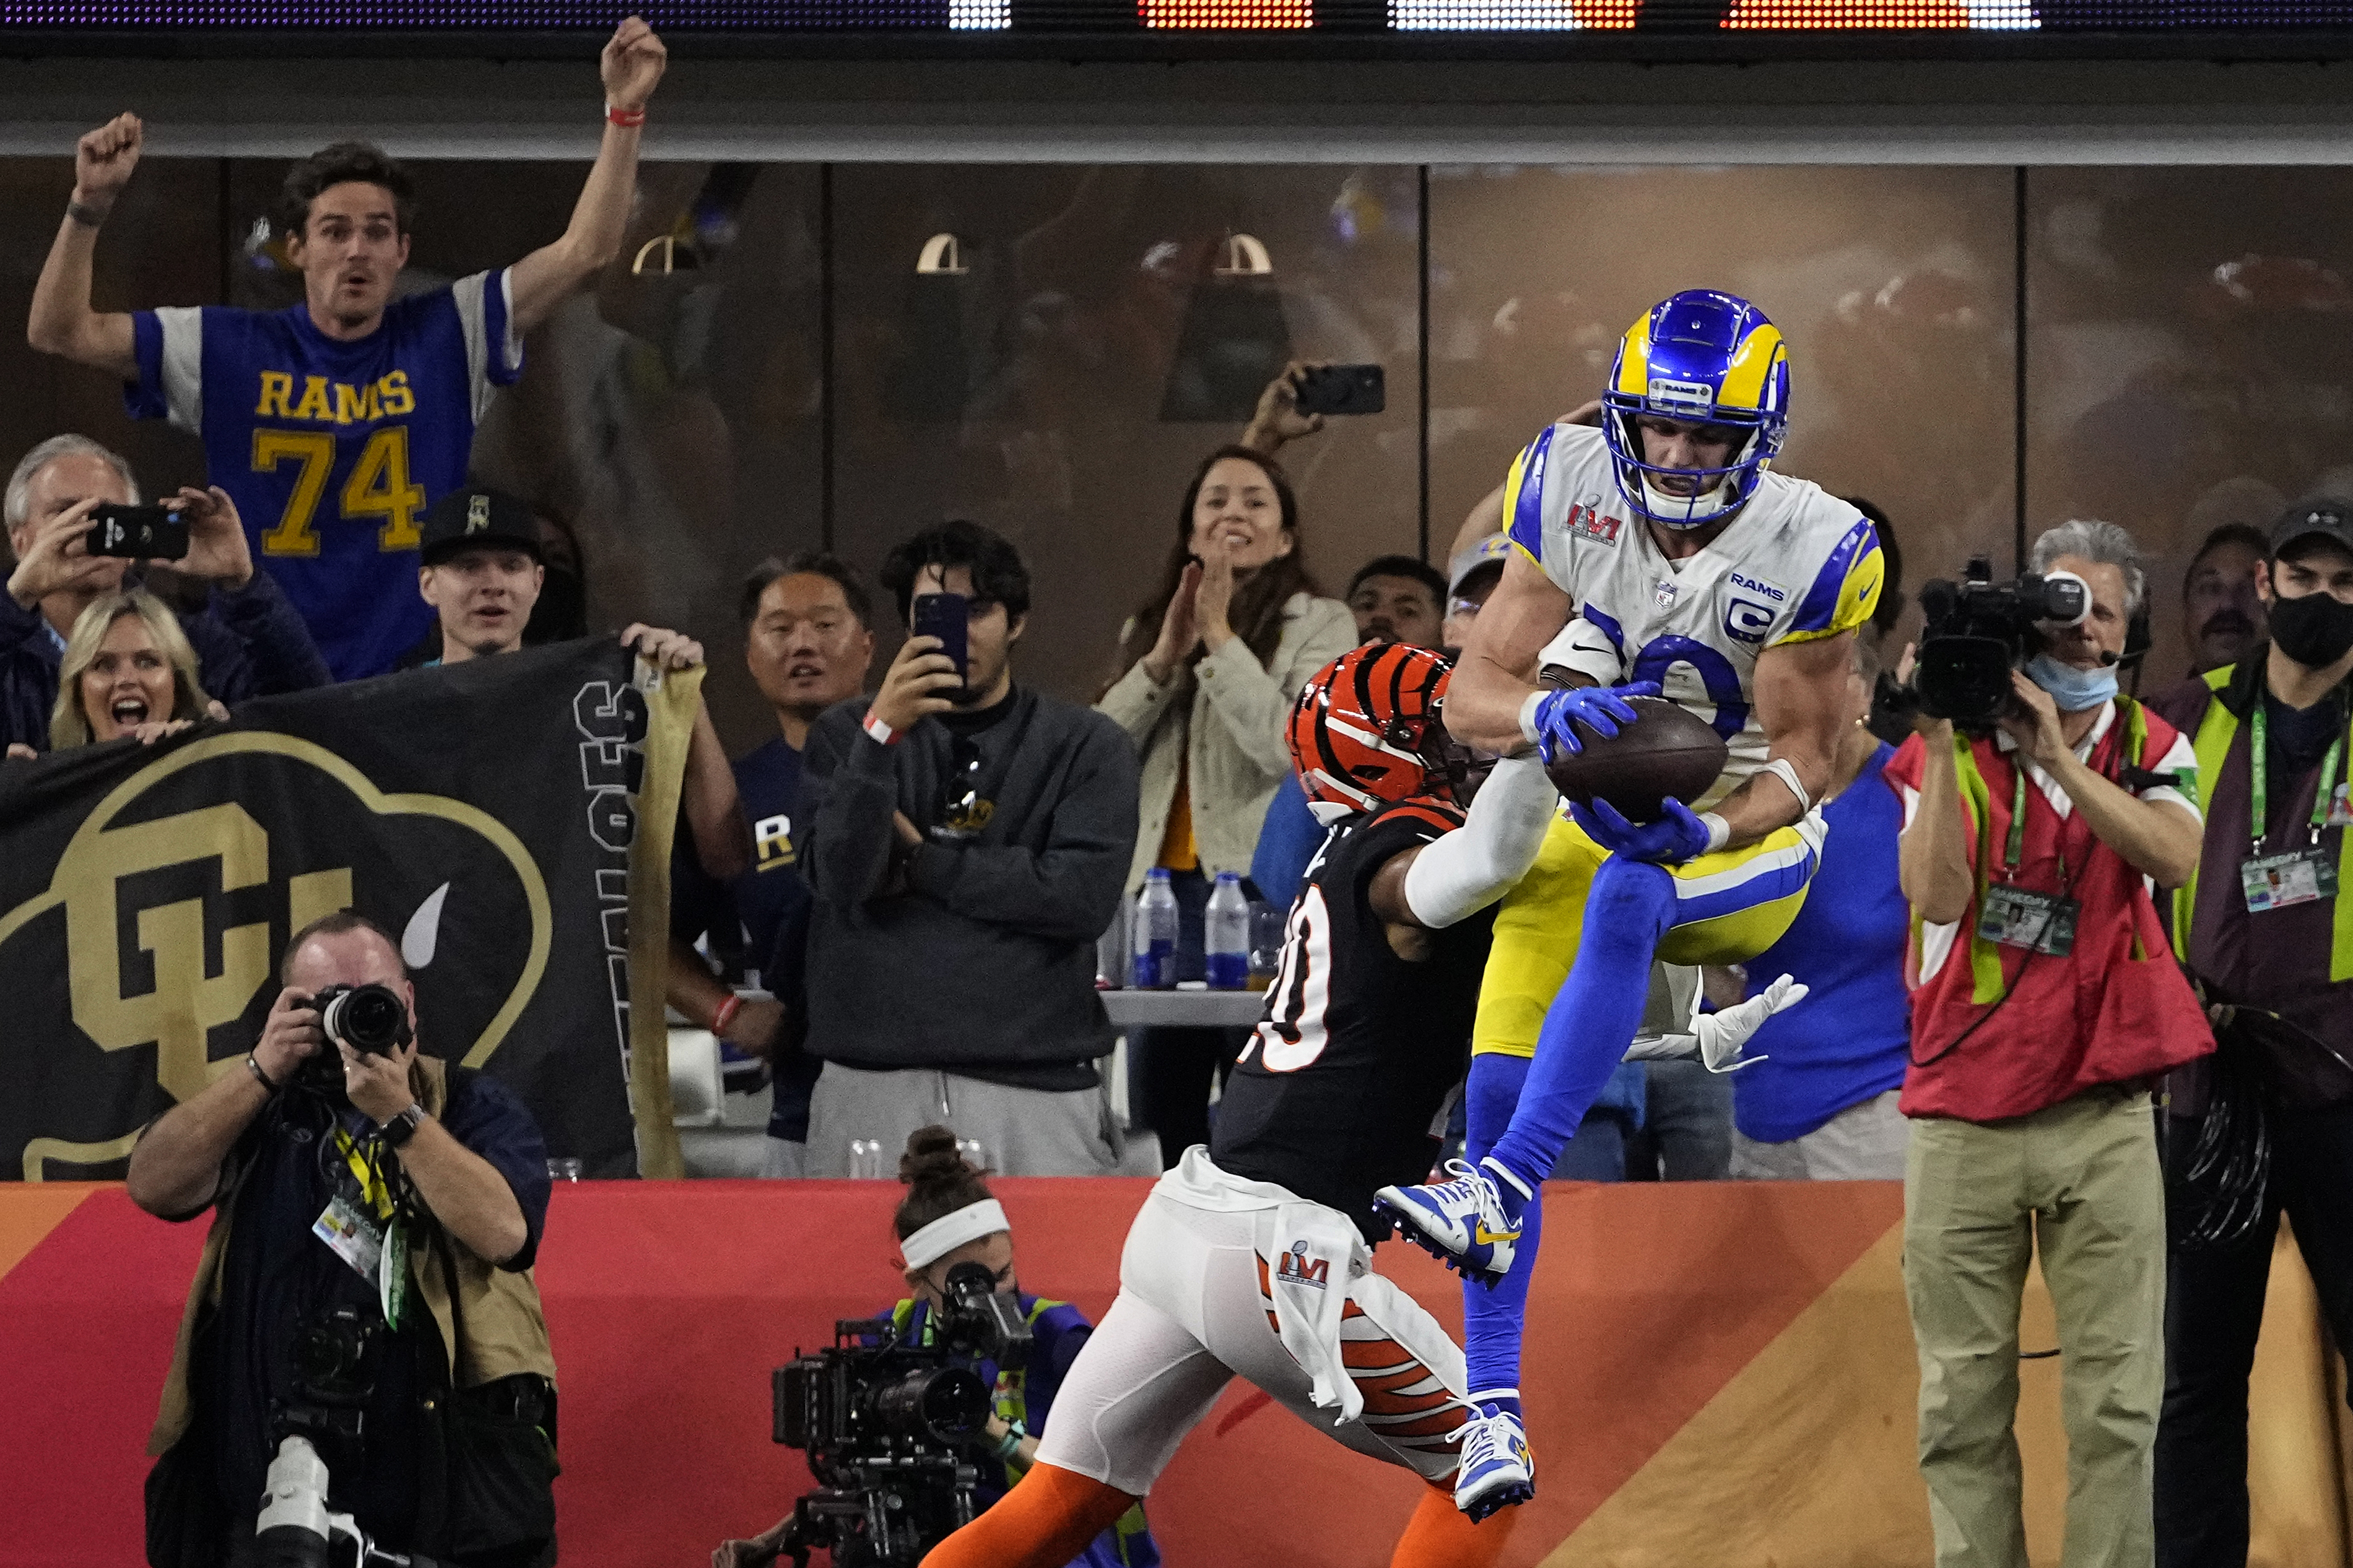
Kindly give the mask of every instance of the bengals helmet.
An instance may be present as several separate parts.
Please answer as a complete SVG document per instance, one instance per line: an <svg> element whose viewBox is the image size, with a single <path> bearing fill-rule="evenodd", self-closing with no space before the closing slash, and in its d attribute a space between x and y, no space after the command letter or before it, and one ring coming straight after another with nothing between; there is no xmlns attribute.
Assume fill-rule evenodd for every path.
<svg viewBox="0 0 2353 1568"><path fill-rule="evenodd" d="M1373 643L1351 650L1323 668L1301 689L1292 713L1287 738L1307 800L1363 811L1419 796L1453 800L1464 773L1464 756L1447 734L1440 716L1451 665L1434 650L1402 644Z"/></svg>

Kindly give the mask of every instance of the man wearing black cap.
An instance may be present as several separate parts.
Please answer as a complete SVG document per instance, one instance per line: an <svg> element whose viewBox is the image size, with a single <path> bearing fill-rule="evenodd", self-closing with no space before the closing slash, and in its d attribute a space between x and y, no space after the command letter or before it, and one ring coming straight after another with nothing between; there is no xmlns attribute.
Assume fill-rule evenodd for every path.
<svg viewBox="0 0 2353 1568"><path fill-rule="evenodd" d="M2167 1299L2167 1383L2156 1451L2157 1560L2160 1568L2242 1568L2248 1554L2247 1394L2280 1213L2286 1213L2338 1347L2353 1344L2353 924L2341 900L2353 894L2353 814L2348 806L2348 710L2353 710L2353 502L2322 497L2294 506L2274 524L2257 579L2271 637L2158 710L2193 740L2206 828L2199 874L2177 894L2175 940L2217 1025L2218 1052L2172 1085L2172 1241Z"/></svg>
<svg viewBox="0 0 2353 1568"><path fill-rule="evenodd" d="M427 511L421 525L419 594L438 616L441 651L428 665L448 665L519 649L544 577L540 527L529 506L513 497L481 487L470 487L447 494ZM693 830L698 858L708 874L724 881L750 864L751 839L739 807L733 777L705 705L699 703L682 784L681 807ZM680 632L633 623L620 633L620 642L650 662L671 671L702 667L704 659L702 646Z"/></svg>

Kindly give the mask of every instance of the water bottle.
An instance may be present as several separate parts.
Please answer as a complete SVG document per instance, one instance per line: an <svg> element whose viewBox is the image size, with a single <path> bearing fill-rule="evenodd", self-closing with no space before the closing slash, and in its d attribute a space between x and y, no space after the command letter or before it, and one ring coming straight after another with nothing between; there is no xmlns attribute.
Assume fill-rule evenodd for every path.
<svg viewBox="0 0 2353 1568"><path fill-rule="evenodd" d="M1250 907L1236 872L1219 872L1205 912L1205 941L1208 984L1211 989L1240 990L1247 987L1250 971Z"/></svg>
<svg viewBox="0 0 2353 1568"><path fill-rule="evenodd" d="M1155 867L1148 871L1146 883L1135 907L1131 949L1134 986L1138 989L1170 989L1176 983L1176 953L1178 933L1178 909L1167 868Z"/></svg>

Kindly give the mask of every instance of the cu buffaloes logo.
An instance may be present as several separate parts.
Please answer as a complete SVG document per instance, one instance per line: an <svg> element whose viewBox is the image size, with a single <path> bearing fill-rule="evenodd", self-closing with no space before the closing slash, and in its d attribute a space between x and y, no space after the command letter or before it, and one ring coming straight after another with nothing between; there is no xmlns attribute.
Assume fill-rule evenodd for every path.
<svg viewBox="0 0 2353 1568"><path fill-rule="evenodd" d="M478 1067L500 1046L541 983L554 930L546 882L521 839L485 810L439 795L384 793L350 763L317 743L280 733L252 731L198 739L156 758L108 793L70 836L47 888L0 916L0 986L28 1022L54 1005L61 975L73 1026L102 1055L93 1063L83 1042L66 1030L40 1065L54 1088L120 1084L116 1054L153 1046L154 1081L175 1101L185 1101L240 1058L229 1048L248 1037L276 996L275 951L293 930L344 907L382 913L414 971L425 971L438 951L465 948L472 984L456 989L419 972L429 1029L442 1054ZM127 1154L138 1128L38 1128L24 1148L25 1176L39 1180L44 1162L98 1166Z"/></svg>

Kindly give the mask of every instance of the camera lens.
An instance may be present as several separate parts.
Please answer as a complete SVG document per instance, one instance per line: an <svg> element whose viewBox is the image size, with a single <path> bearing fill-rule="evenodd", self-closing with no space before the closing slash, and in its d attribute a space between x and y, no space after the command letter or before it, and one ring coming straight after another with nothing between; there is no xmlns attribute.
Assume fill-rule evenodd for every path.
<svg viewBox="0 0 2353 1568"><path fill-rule="evenodd" d="M963 1366L914 1371L874 1392L871 1409L876 1425L886 1434L908 1442L936 1441L955 1444L972 1441L986 1426L989 1405L988 1390L976 1373Z"/></svg>
<svg viewBox="0 0 2353 1568"><path fill-rule="evenodd" d="M326 1005L321 1026L329 1037L366 1054L387 1054L407 1041L406 1011L399 997L385 985L369 984L335 996Z"/></svg>

